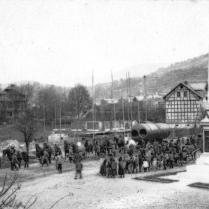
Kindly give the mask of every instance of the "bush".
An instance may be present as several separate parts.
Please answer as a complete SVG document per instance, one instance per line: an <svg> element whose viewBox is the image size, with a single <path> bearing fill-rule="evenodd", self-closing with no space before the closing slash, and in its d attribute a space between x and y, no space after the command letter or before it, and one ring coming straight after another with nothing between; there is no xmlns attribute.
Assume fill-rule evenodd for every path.
<svg viewBox="0 0 209 209"><path fill-rule="evenodd" d="M18 202L16 199L17 192L21 187L21 185L19 184L15 186L16 182L18 178L18 174L15 174L13 180L10 182L8 183L7 181L7 175L6 173L3 183L2 188L0 192L0 209L10 209L8 208L15 209L28 209L35 203L37 198L36 198L32 201L31 197L27 202L26 204L21 203L23 202ZM8 184L8 186L7 187L7 182Z"/></svg>

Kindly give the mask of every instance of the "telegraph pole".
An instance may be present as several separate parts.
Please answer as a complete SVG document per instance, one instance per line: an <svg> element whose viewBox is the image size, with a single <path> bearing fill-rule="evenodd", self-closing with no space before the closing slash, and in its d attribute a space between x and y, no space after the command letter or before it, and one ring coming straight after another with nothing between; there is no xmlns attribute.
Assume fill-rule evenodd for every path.
<svg viewBox="0 0 209 209"><path fill-rule="evenodd" d="M122 105L123 121L124 131L124 138L125 136L125 125L124 112L124 104L123 97L121 97Z"/></svg>
<svg viewBox="0 0 209 209"><path fill-rule="evenodd" d="M60 101L60 140L61 138L61 109L62 101Z"/></svg>
<svg viewBox="0 0 209 209"><path fill-rule="evenodd" d="M94 110L94 80L93 69L92 72L92 108L93 110L92 115L93 119L92 117L93 121L93 140L94 138L94 119L95 121L94 117L94 113L95 115Z"/></svg>
<svg viewBox="0 0 209 209"><path fill-rule="evenodd" d="M113 100L113 75L111 70L111 72L112 86L112 92L111 96L112 98L111 99L113 103L113 113L114 117L113 126L115 128L116 116L115 107L115 102ZM115 129L115 133L116 133L116 129Z"/></svg>
<svg viewBox="0 0 209 209"><path fill-rule="evenodd" d="M131 84L130 73L128 73L129 81L129 94L130 100L130 104L131 108L130 106L131 118L131 127L132 125L132 119L133 121L132 114L132 101L131 88Z"/></svg>
<svg viewBox="0 0 209 209"><path fill-rule="evenodd" d="M45 104L44 106L44 135L45 133Z"/></svg>
<svg viewBox="0 0 209 209"><path fill-rule="evenodd" d="M145 104L145 121L147 121L147 95L146 82L146 76L144 76L144 90Z"/></svg>
<svg viewBox="0 0 209 209"><path fill-rule="evenodd" d="M56 128L56 101L55 103L55 130Z"/></svg>
<svg viewBox="0 0 209 209"><path fill-rule="evenodd" d="M128 109L128 125L129 123L129 97L128 99L129 95L128 91L129 93L128 88L128 73L126 73L126 81L127 95Z"/></svg>

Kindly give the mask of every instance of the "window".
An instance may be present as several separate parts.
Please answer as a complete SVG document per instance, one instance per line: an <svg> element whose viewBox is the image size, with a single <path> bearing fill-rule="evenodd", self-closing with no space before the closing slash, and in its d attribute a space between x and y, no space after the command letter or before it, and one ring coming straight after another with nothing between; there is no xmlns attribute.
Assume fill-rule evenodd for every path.
<svg viewBox="0 0 209 209"><path fill-rule="evenodd" d="M188 92L184 91L184 97L187 97L187 93Z"/></svg>
<svg viewBox="0 0 209 209"><path fill-rule="evenodd" d="M180 97L180 92L177 92L177 97Z"/></svg>

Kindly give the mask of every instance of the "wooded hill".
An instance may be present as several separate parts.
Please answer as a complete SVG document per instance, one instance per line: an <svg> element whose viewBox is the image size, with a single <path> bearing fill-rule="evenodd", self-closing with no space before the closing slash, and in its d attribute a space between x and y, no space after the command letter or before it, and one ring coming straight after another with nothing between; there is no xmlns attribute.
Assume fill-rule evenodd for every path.
<svg viewBox="0 0 209 209"><path fill-rule="evenodd" d="M207 79L208 53L195 58L173 64L166 68L161 68L157 70L157 71L146 76L147 90L147 94L154 94L157 92L162 95L164 95L169 92L172 88L180 82L185 81L191 81L195 82L202 81L206 81ZM120 81L114 81L113 88L113 98L118 99L122 96L127 98L127 88L126 79L121 78ZM104 98L111 98L111 82L104 84L97 84L95 87L95 95L97 101ZM131 95L134 96L139 95L140 88L144 87L139 85L141 84L143 85L143 77L132 77L131 80ZM91 87L89 87L90 95L91 93Z"/></svg>

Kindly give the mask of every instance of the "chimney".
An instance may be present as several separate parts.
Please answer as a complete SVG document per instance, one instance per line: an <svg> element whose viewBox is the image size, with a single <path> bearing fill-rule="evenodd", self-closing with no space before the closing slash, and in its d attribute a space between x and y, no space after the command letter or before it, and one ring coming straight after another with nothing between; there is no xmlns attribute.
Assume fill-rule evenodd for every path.
<svg viewBox="0 0 209 209"><path fill-rule="evenodd" d="M184 81L185 84L188 85L188 81Z"/></svg>

